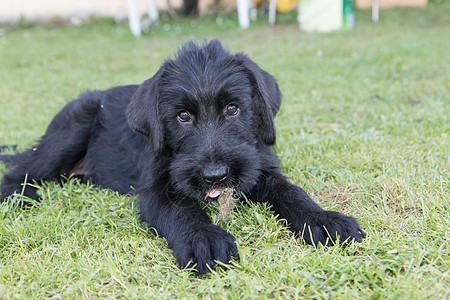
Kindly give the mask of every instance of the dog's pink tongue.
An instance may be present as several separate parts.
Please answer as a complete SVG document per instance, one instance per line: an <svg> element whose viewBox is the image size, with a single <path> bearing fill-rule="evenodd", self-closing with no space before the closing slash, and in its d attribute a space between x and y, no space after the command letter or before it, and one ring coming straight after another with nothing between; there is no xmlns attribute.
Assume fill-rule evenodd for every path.
<svg viewBox="0 0 450 300"><path fill-rule="evenodd" d="M208 196L211 198L215 198L219 196L221 192L219 190L213 189L209 191Z"/></svg>

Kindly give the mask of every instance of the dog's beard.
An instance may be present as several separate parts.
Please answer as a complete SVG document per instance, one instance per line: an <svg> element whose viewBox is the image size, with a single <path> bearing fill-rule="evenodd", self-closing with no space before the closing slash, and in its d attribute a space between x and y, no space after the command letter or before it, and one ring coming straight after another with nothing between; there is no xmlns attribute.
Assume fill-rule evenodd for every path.
<svg viewBox="0 0 450 300"><path fill-rule="evenodd" d="M240 196L249 192L256 184L261 172L261 162L258 160L257 149L249 145L243 144L238 147L228 148L226 152L220 150L221 154L215 156L215 162L225 165L229 168L229 173L226 179L222 183L209 184L202 178L201 173L207 157L202 152L180 153L176 154L170 164L170 175L171 185L180 193L189 198L193 198L203 200L208 196L211 198L217 198L223 190L227 188L233 188L236 196Z"/></svg>

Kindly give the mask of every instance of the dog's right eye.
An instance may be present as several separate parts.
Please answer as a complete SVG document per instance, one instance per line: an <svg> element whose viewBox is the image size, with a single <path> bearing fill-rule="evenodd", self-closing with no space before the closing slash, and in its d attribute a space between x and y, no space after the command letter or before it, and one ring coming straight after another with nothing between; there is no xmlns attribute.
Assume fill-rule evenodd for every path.
<svg viewBox="0 0 450 300"><path fill-rule="evenodd" d="M232 103L233 104L228 104L225 109L225 114L228 116L234 116L238 114L239 112L239 108L236 104Z"/></svg>
<svg viewBox="0 0 450 300"><path fill-rule="evenodd" d="M179 112L178 116L178 120L183 123L191 122L192 120L192 118L189 112L185 111L180 111L182 112Z"/></svg>

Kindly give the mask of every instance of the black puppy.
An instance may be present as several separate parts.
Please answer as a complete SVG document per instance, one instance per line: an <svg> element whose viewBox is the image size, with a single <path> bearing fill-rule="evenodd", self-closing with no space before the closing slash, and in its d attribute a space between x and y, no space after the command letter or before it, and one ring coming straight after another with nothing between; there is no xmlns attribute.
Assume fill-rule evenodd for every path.
<svg viewBox="0 0 450 300"><path fill-rule="evenodd" d="M291 229L308 243L330 245L339 238L339 242L360 241L365 234L355 219L336 212L323 210L299 187L289 183L281 173L278 162L270 147L275 141L274 117L280 107L281 94L275 79L242 53L231 54L222 47L219 41L214 40L199 46L192 42L185 44L174 58L166 60L155 75L138 86L123 86L104 91L87 92L68 104L52 121L39 144L34 148L9 158L13 168L4 177L1 185L2 199L23 190L25 196L37 199L36 189L29 185L22 186L24 182L40 182L74 174L97 185L123 193L138 193L141 219L166 238L180 265L196 264L197 272L204 273L218 261L227 263L238 254L234 237L211 221L198 202L207 196L217 196L224 187L233 187L237 196L245 195L251 201L271 203L274 211L289 222Z"/></svg>

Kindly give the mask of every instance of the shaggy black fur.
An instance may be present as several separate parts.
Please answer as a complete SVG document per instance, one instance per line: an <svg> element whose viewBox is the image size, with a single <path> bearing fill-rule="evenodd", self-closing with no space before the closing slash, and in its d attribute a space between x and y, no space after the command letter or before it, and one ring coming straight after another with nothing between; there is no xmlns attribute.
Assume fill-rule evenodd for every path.
<svg viewBox="0 0 450 300"><path fill-rule="evenodd" d="M31 183L55 179L74 174L86 181L126 194L136 192L139 196L141 219L167 239L181 267L194 263L199 273L205 273L219 261L227 264L237 253L235 237L211 222L199 203L212 188L233 186L239 196L246 195L251 201L271 203L274 211L289 222L292 230L310 244L331 244L339 237L339 242L360 241L365 234L355 219L336 212L323 210L299 187L289 183L281 173L278 162L270 147L275 141L274 117L280 107L281 95L275 79L242 53L231 54L222 47L219 41L214 40L199 46L191 42L184 45L175 58L166 60L155 75L140 85L121 86L104 91L87 92L68 104L52 121L37 147L19 154L2 158L12 164L12 168L4 177L1 185L2 199L22 191L24 179ZM24 195L38 200L35 188L26 185Z"/></svg>

